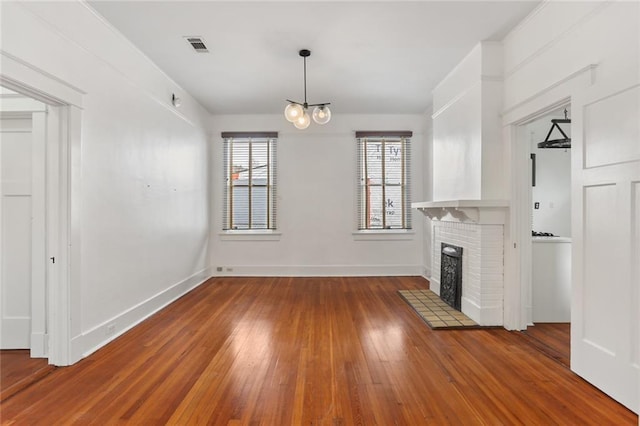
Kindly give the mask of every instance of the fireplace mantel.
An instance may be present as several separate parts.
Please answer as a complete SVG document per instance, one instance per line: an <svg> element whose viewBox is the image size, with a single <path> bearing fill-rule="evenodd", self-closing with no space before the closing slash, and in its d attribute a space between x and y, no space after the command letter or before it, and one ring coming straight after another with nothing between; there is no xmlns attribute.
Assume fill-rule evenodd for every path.
<svg viewBox="0 0 640 426"><path fill-rule="evenodd" d="M504 224L506 219L506 210L509 206L508 200L449 200L447 201L436 201L416 202L412 203L412 207L419 210L432 220L447 221L467 222L479 224Z"/></svg>

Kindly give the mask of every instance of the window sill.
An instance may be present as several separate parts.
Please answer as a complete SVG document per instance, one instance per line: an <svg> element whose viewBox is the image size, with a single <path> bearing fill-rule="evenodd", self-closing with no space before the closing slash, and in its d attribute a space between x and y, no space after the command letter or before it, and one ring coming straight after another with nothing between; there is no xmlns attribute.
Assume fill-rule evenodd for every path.
<svg viewBox="0 0 640 426"><path fill-rule="evenodd" d="M225 241L279 241L281 237L281 233L277 231L267 230L239 230L235 231L223 231L219 233L220 240Z"/></svg>
<svg viewBox="0 0 640 426"><path fill-rule="evenodd" d="M383 241L406 240L413 240L415 236L415 232L413 230L395 229L390 230L365 230L355 231L352 233L354 241Z"/></svg>

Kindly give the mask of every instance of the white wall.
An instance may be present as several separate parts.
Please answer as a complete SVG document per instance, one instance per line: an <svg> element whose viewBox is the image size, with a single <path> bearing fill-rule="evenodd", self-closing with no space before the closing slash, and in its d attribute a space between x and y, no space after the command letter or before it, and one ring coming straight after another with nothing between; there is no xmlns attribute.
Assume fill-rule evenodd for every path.
<svg viewBox="0 0 640 426"><path fill-rule="evenodd" d="M538 149L538 143L544 141L551 127L551 118L563 118L563 114L557 115L546 116L527 125L526 133L529 137L528 141L531 145L531 152L536 154L536 186L532 188L532 203L539 202L539 209L532 209L532 230L540 232L550 232L557 236L571 237L571 149ZM571 138L570 124L559 124L566 134ZM561 137L561 135L555 128L550 139Z"/></svg>
<svg viewBox="0 0 640 426"><path fill-rule="evenodd" d="M423 120L423 137L424 141L423 146L422 167L422 186L423 188L422 197L413 200L417 202L429 200L433 200L433 139L433 125L431 117L433 109L429 108L425 113ZM423 249L424 277L431 279L433 272L432 257L433 225L431 219L427 216L421 213L417 218L423 222L424 231L423 232Z"/></svg>
<svg viewBox="0 0 640 426"><path fill-rule="evenodd" d="M545 2L504 39L504 123L509 128L532 115L570 101L572 106L572 244L571 369L635 412L639 410L640 320L640 242L638 206L640 201L640 75L640 3L620 1L584 2ZM518 290L513 288L508 292L519 298ZM507 283L518 285L518 280L507 279Z"/></svg>
<svg viewBox="0 0 640 426"><path fill-rule="evenodd" d="M501 70L502 59L501 44L492 42L481 42L449 74L433 91L433 201L460 200L503 199L506 191L500 121L502 91Z"/></svg>
<svg viewBox="0 0 640 426"><path fill-rule="evenodd" d="M2 52L29 66L85 93L83 100L80 164L76 176L81 176L80 190L72 194L72 204L80 206L80 277L71 287L72 361L102 345L160 307L201 281L207 274L209 205L207 170L208 149L206 127L208 114L129 42L101 19L83 2L32 3L2 3ZM178 111L170 105L172 92L183 98L183 105Z"/></svg>
<svg viewBox="0 0 640 426"><path fill-rule="evenodd" d="M412 200L422 199L422 162L424 115L391 115L379 116L334 114L332 121L323 127L313 123L304 131L296 130L282 115L214 116L212 122L213 199L212 204L212 266L223 266L223 275L423 275L423 253L422 232L424 220L421 214L414 209L412 222L414 230L408 235L375 236L371 239L359 240L353 234L356 229L356 130L412 130ZM223 181L221 131L278 131L277 223L280 239L234 240L220 235Z"/></svg>

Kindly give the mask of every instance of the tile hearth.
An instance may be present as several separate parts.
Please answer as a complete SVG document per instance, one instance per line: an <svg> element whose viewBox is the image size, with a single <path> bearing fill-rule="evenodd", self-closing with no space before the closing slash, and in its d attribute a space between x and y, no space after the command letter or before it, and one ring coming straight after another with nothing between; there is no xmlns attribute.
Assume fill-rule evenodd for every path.
<svg viewBox="0 0 640 426"><path fill-rule="evenodd" d="M403 299L414 309L431 328L435 329L458 328L477 328L479 325L461 312L456 310L441 300L439 296L430 290L399 290L398 292Z"/></svg>

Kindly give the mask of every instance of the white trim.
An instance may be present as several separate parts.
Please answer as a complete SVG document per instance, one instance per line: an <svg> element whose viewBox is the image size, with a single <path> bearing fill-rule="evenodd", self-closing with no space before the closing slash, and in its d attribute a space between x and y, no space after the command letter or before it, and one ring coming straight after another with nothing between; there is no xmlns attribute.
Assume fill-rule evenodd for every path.
<svg viewBox="0 0 640 426"><path fill-rule="evenodd" d="M415 240L415 232L411 229L391 229L389 230L360 230L352 232L353 240L356 241L392 241Z"/></svg>
<svg viewBox="0 0 640 426"><path fill-rule="evenodd" d="M18 114L22 112L27 114L25 115L30 118L31 113L38 112L46 112L46 105L39 101L25 96L9 98L0 97L0 113L5 114Z"/></svg>
<svg viewBox="0 0 640 426"><path fill-rule="evenodd" d="M494 306L496 307L486 306L481 307L463 296L461 302L462 312L481 326L503 326L503 310L502 306Z"/></svg>
<svg viewBox="0 0 640 426"><path fill-rule="evenodd" d="M505 145L509 147L511 154L510 177L511 184L510 193L512 202L509 217L509 236L505 235L505 268L504 327L510 330L524 330L531 322L528 296L531 292L532 278L532 245L530 219L531 204L530 169L529 155L531 147L518 140L517 128L554 109L571 103L571 95L593 85L596 65L588 65L568 75L555 83L508 108L503 113Z"/></svg>
<svg viewBox="0 0 640 426"><path fill-rule="evenodd" d="M30 354L32 358L48 357L48 351L41 341L34 341L36 335L44 335L47 329L46 306L46 280L47 261L46 250L47 231L46 220L46 187L47 169L46 165L47 113L42 111L32 113L32 171L31 184L32 216L31 227L32 231L31 254L31 335Z"/></svg>
<svg viewBox="0 0 640 426"><path fill-rule="evenodd" d="M506 220L507 210L510 204L508 200L449 200L447 201L415 202L411 204L412 208L420 210L423 214L433 221L449 221L470 222L480 224L504 224Z"/></svg>
<svg viewBox="0 0 640 426"><path fill-rule="evenodd" d="M222 241L279 241L281 237L281 233L277 231L263 230L265 231L253 230L231 230L218 233L219 239Z"/></svg>
<svg viewBox="0 0 640 426"><path fill-rule="evenodd" d="M19 129L16 128L8 130L2 129L1 133L4 134L23 133L30 133L32 132L30 128L29 129L25 128L21 128ZM11 119L15 117L8 118L0 113L0 119Z"/></svg>
<svg viewBox="0 0 640 426"><path fill-rule="evenodd" d="M12 90L19 92L42 102L55 105L68 104L82 108L83 97L86 93L80 89L61 80L55 76L0 49L0 61L1 65L0 74L0 85Z"/></svg>
<svg viewBox="0 0 640 426"><path fill-rule="evenodd" d="M47 358L48 352L48 335L44 333L39 332L37 333L31 333L30 348L30 354L31 358Z"/></svg>
<svg viewBox="0 0 640 426"><path fill-rule="evenodd" d="M536 50L531 54L516 64L510 69L505 71L504 75L506 79L510 77L526 66L526 65L546 52L563 40L576 29L581 27L585 22L601 12L612 3L611 0L604 2L572 24L561 33L556 36L550 41ZM508 42L508 39L513 37L513 34L524 29L524 24L532 18L534 14L539 13L542 8L548 4L551 0L545 0L544 2L522 21L503 39L503 43Z"/></svg>
<svg viewBox="0 0 640 426"><path fill-rule="evenodd" d="M523 31L526 25L545 7L546 7L550 0L544 0L539 4L526 16L522 20L517 23L515 27L511 29L503 39L502 42L504 44L510 41L510 39L514 37L514 34Z"/></svg>
<svg viewBox="0 0 640 426"><path fill-rule="evenodd" d="M484 81L481 79L479 79L470 85L465 88L443 105L436 111L432 113L431 118L434 119L436 118L445 111L455 104L461 99L465 96L473 89L480 85Z"/></svg>
<svg viewBox="0 0 640 426"><path fill-rule="evenodd" d="M513 273L511 277L505 275L505 298L504 302L505 310L504 319L506 328L510 330L525 330L532 319L526 316L532 311L526 308L531 304L529 298L532 280L532 250L530 217L532 192L530 181L530 173L531 169L529 155L531 151L530 144L522 142L520 136L524 128L514 125L510 134L511 154L511 184L512 208L510 212L510 233L513 244L509 243L505 248L505 252L513 250L516 254L510 259L515 263L504 274Z"/></svg>
<svg viewBox="0 0 640 426"><path fill-rule="evenodd" d="M47 143L46 168L47 216L46 220L47 236L46 258L55 257L57 263L47 262L47 323L49 364L66 365L70 364L71 307L70 297L79 291L79 274L71 274L70 271L79 270L79 259L75 258L70 248L72 234L79 238L79 220L71 215L72 199L79 200L78 188L72 180L80 174L79 152L81 132L80 111L84 94L81 90L30 64L0 50L1 67L0 72L0 84L12 90L34 98L51 106L47 115ZM77 322L81 316L73 315ZM71 163L70 158L78 160Z"/></svg>
<svg viewBox="0 0 640 426"><path fill-rule="evenodd" d="M551 84L525 99L518 102L512 105L505 107L502 114L506 117L512 113L517 109L525 106L534 100L548 93L579 76L586 73L589 77L591 86L595 83L595 72L598 66L597 64L588 64L559 80ZM528 117L522 117L519 119L528 119ZM541 110L535 113L540 114ZM546 108L549 108L547 104Z"/></svg>
<svg viewBox="0 0 640 426"><path fill-rule="evenodd" d="M431 268L425 265L423 265L423 272L422 277L431 282Z"/></svg>
<svg viewBox="0 0 640 426"><path fill-rule="evenodd" d="M440 290L441 286L440 285L440 281L437 279L432 277L430 280L430 290L434 292L435 294L440 295Z"/></svg>
<svg viewBox="0 0 640 426"><path fill-rule="evenodd" d="M142 302L72 339L71 344L71 360L77 360L84 358L139 324L143 321L191 291L205 282L211 277L210 268L205 268L200 271L162 291Z"/></svg>
<svg viewBox="0 0 640 426"><path fill-rule="evenodd" d="M465 96L472 90L476 88L483 83L487 82L488 83L494 82L503 83L504 79L502 75L480 75L480 78L465 88L443 105L436 111L432 113L431 118L434 119L440 115L460 100Z"/></svg>
<svg viewBox="0 0 640 426"><path fill-rule="evenodd" d="M79 318L82 318L81 269L81 199L82 172L81 161L82 150L81 127L81 110L73 106L68 106L67 111L70 125L68 138L69 150L68 158L69 166L69 189L70 196L67 202L68 208L67 218L69 225L67 237L69 258L68 275L69 288L68 301L69 305L68 310L69 317L78 319L75 323L70 324L68 340L83 327ZM76 359L71 358L70 363L76 363Z"/></svg>
<svg viewBox="0 0 640 426"><path fill-rule="evenodd" d="M395 265L290 265L231 265L225 266L224 271L218 272L214 272L215 276L275 276L286 277L309 276L417 276L422 276L423 266L419 264L397 264Z"/></svg>
<svg viewBox="0 0 640 426"><path fill-rule="evenodd" d="M49 352L49 363L60 366L69 365L71 362L69 357L71 317L70 310L70 296L72 288L69 272L72 261L69 248L70 244L69 237L71 226L69 215L70 211L69 206L71 202L69 161L70 149L70 121L69 106L57 108L51 108L47 129L47 235L48 241L47 258L55 258L55 263L48 261L47 278L49 313L47 324L51 339L51 344Z"/></svg>

